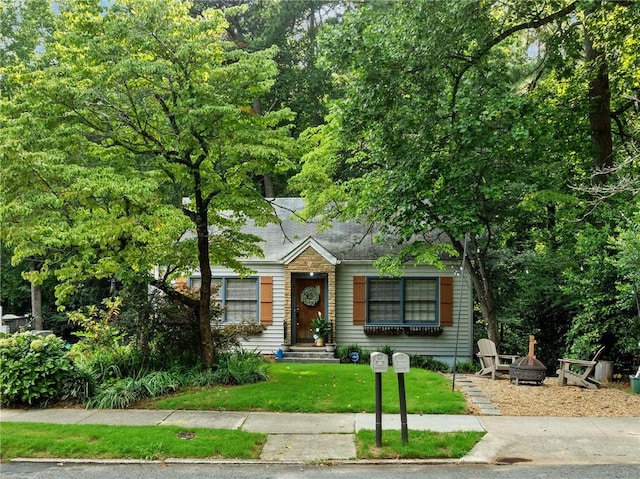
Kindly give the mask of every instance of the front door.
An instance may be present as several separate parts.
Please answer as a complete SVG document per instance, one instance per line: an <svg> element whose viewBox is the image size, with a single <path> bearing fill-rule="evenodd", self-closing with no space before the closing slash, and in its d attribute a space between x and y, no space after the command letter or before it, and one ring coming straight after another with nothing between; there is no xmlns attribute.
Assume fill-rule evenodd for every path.
<svg viewBox="0 0 640 479"><path fill-rule="evenodd" d="M296 343L312 343L314 333L311 328L311 321L318 316L318 312L325 316L326 281L325 278L312 277L296 278L295 283L293 303L295 314L295 331Z"/></svg>

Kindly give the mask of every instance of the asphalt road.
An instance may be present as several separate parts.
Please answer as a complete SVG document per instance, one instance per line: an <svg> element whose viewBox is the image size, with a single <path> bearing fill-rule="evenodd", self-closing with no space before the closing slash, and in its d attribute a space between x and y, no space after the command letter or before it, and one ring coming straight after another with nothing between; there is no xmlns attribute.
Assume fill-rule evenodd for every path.
<svg viewBox="0 0 640 479"><path fill-rule="evenodd" d="M640 465L515 465L498 466L488 465L453 465L363 464L329 465L230 464L187 464L183 465L139 464L90 464L8 463L0 465L0 476L4 479L30 478L35 479L171 479L179 478L196 479L292 479L302 478L315 479L337 478L344 479L362 479L374 477L378 479L561 479L567 478L574 479L637 479L640 475Z"/></svg>

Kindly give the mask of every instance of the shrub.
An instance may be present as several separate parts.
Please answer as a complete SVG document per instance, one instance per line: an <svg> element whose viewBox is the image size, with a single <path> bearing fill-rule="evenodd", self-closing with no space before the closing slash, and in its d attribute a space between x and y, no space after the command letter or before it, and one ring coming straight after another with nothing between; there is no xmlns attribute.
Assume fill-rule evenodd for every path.
<svg viewBox="0 0 640 479"><path fill-rule="evenodd" d="M415 355L410 355L410 363L411 367L419 368L439 372L446 372L450 370L450 369L447 363L437 360L429 356Z"/></svg>
<svg viewBox="0 0 640 479"><path fill-rule="evenodd" d="M144 389L139 381L132 378L123 378L112 381L98 391L98 393L87 402L87 408L104 409L122 409L144 398Z"/></svg>
<svg viewBox="0 0 640 479"><path fill-rule="evenodd" d="M479 371L479 364L474 362L470 360L461 361L456 364L456 372L461 373L471 374Z"/></svg>
<svg viewBox="0 0 640 479"><path fill-rule="evenodd" d="M181 376L180 372L156 371L145 375L138 379L129 377L113 380L108 383L93 397L87 402L87 408L103 409L107 408L112 409L120 409L125 408L139 401L147 398L160 396L177 390L182 384Z"/></svg>
<svg viewBox="0 0 640 479"><path fill-rule="evenodd" d="M115 379L127 377L138 377L144 374L145 366L140 356L137 352L131 345L123 346L119 344L115 344L111 347L106 347L96 344L92 344L82 341L72 346L71 350L71 354L79 367L92 373L98 383L103 383Z"/></svg>
<svg viewBox="0 0 640 479"><path fill-rule="evenodd" d="M218 321L212 331L213 339L215 346L218 351L228 352L240 348L240 339L247 340L249 336L260 334L264 331L265 327L255 322L244 321L240 323L227 324L223 324Z"/></svg>
<svg viewBox="0 0 640 479"><path fill-rule="evenodd" d="M73 399L76 394L72 391L75 389L78 397L82 397L80 390L91 390L91 380L76 370L72 361L67 355L67 351L64 342L52 334L46 337L38 336L30 332L24 332L9 336L5 336L0 339L0 392L2 405L17 405L44 406L50 402L65 399Z"/></svg>
<svg viewBox="0 0 640 479"><path fill-rule="evenodd" d="M76 403L85 403L95 394L96 386L96 378L92 371L84 369L76 365L61 385L60 394L60 399L63 401L70 401Z"/></svg>
<svg viewBox="0 0 640 479"><path fill-rule="evenodd" d="M353 363L351 354L354 352L357 352L359 356L358 364L368 364L370 361L370 357L371 351L368 350L356 344L352 344L339 347L337 351L337 355L341 363Z"/></svg>
<svg viewBox="0 0 640 479"><path fill-rule="evenodd" d="M393 347L389 345L386 345L379 349L379 353L380 352L387 355L389 360L389 365L393 364L392 358L395 351L394 351Z"/></svg>
<svg viewBox="0 0 640 479"><path fill-rule="evenodd" d="M217 384L228 385L246 384L259 382L267 379L266 362L260 353L250 352L241 350L230 353L222 354L219 359L219 367L215 374L215 380Z"/></svg>
<svg viewBox="0 0 640 479"><path fill-rule="evenodd" d="M186 370L182 367L176 367L168 371L155 371L144 375L139 378L126 377L112 380L105 384L87 403L87 407L98 409L111 408L115 409L124 408L144 399L161 396L175 391L182 387L195 386L208 386L216 384L225 385L235 385L259 382L267 379L266 362L260 353L237 351L232 353L224 353L220 357L218 370L204 370L199 366Z"/></svg>

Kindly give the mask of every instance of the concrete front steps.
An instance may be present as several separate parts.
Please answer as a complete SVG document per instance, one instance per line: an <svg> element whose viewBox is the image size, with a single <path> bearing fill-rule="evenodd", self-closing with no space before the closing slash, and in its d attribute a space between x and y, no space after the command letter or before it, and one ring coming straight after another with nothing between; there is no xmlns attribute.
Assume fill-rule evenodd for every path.
<svg viewBox="0 0 640 479"><path fill-rule="evenodd" d="M283 358L277 360L278 362L301 363L339 363L339 359L335 357L335 352L329 352L325 351L324 347L310 346L291 346L289 351L285 352Z"/></svg>

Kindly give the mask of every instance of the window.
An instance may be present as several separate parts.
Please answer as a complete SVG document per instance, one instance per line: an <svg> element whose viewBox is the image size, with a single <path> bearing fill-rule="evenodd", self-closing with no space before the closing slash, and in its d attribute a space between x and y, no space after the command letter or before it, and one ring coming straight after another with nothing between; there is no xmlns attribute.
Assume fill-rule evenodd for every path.
<svg viewBox="0 0 640 479"><path fill-rule="evenodd" d="M212 286L218 286L218 291L214 298L221 304L224 309L222 321L226 323L254 322L258 322L258 282L256 278L212 278ZM193 276L190 280L190 286L196 288L200 286L201 279Z"/></svg>
<svg viewBox="0 0 640 479"><path fill-rule="evenodd" d="M438 316L437 279L431 278L409 278L393 279L369 278L367 282L367 324L378 325L432 325L438 323Z"/></svg>

